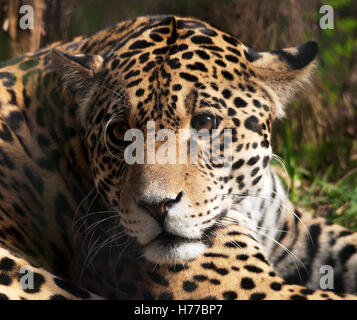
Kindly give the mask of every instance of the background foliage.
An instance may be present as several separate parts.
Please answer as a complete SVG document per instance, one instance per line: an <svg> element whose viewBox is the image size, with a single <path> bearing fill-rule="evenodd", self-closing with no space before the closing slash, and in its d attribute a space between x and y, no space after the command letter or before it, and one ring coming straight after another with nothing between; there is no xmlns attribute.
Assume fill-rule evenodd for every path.
<svg viewBox="0 0 357 320"><path fill-rule="evenodd" d="M320 47L318 71L312 88L308 89L287 107L287 118L274 124L274 151L284 159L290 179L290 191L292 200L302 206L313 209L319 215L325 216L333 221L357 230L357 57L357 1L353 0L178 0L133 0L127 1L101 0L0 0L0 18L4 31L0 32L0 61L30 49L28 40L19 38L23 33L9 32L9 9L24 4L33 4L39 11L45 8L42 25L38 25L36 29L40 35L38 46L43 46L52 41L70 39L77 35L91 33L122 20L141 15L169 13L196 17L207 21L223 30L236 36L246 44L257 50L269 50L297 45L312 38L319 42ZM333 30L323 30L319 28L319 9L324 3L334 7L335 21Z"/></svg>

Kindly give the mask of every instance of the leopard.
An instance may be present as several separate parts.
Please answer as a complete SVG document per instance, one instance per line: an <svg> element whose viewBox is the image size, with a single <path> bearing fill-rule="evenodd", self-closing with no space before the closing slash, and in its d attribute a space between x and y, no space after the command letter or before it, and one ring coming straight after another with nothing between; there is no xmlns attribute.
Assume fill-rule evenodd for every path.
<svg viewBox="0 0 357 320"><path fill-rule="evenodd" d="M1 117L0 140L0 290L2 299L109 299L355 299L344 290L324 291L316 287L317 280L306 281L301 285L291 278L292 266L275 259L273 245L277 242L296 250L289 243L288 228L301 227L288 210L275 209L288 207L271 201L278 192L282 202L287 201L270 164L272 152L270 139L273 121L284 116L284 107L299 88L309 83L316 65L317 43L310 41L297 47L258 53L234 37L196 18L167 15L139 17L119 23L89 36L80 36L69 42L56 42L47 47L4 62L0 66L0 107ZM324 258L337 254L335 264L340 264L340 274L343 279L349 274L347 264L354 253L340 242L340 226L326 226L322 221L319 226L330 238L336 238L336 249L331 241ZM33 270L37 283L36 290L23 288L22 268ZM198 152L195 164L188 153L179 154L171 152L177 145L191 147L191 142ZM314 233L316 222L312 222L310 232L317 248L322 248L320 242L327 237ZM261 230L279 230L280 216L285 232L262 238ZM204 155L212 148L219 154L218 161L205 161ZM216 142L214 146L203 136L192 136L194 130L208 132ZM168 134L150 145L148 141L160 131ZM305 245L306 234L301 233L292 240ZM145 142L142 150L133 147L140 137ZM139 134L130 142L127 133L134 129ZM300 247L302 261L310 248L307 243L305 248ZM131 147L131 160L144 159L144 163L126 161ZM152 150L164 162L151 161ZM310 261L304 261L314 273L317 267ZM260 196L268 191L270 203ZM230 133L230 139L225 139L225 129ZM319 259L317 249L312 259ZM306 218L303 225L310 225Z"/></svg>

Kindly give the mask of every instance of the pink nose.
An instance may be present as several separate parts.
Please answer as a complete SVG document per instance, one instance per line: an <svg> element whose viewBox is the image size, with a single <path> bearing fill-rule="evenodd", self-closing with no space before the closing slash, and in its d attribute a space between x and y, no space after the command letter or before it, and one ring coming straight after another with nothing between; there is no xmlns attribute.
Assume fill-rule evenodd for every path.
<svg viewBox="0 0 357 320"><path fill-rule="evenodd" d="M163 225L167 214L170 208L178 202L179 202L182 196L182 192L180 192L175 199L165 198L164 200L156 202L150 202L142 200L138 201L138 205L142 208L146 209L149 214L161 225Z"/></svg>

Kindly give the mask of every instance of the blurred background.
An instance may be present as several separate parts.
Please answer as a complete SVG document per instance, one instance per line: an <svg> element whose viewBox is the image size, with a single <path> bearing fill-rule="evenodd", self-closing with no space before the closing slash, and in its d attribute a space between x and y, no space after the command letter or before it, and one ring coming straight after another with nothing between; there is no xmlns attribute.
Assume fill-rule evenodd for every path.
<svg viewBox="0 0 357 320"><path fill-rule="evenodd" d="M287 106L287 118L276 123L274 128L273 145L276 154L283 158L290 180L290 198L299 205L314 210L317 214L357 231L357 0L175 0L40 0L0 0L0 61L46 45L51 42L59 40L69 40L78 35L92 33L120 21L141 15L156 14L176 14L200 18L237 37L247 45L261 51L277 49L297 45L311 39L317 40L320 46L319 59L319 67L312 87L308 89ZM33 30L20 30L18 26L19 7L24 4L33 5L35 16L35 25ZM318 22L322 16L319 12L320 7L325 4L331 5L334 10L334 29L321 30ZM287 179L279 168L285 184Z"/></svg>

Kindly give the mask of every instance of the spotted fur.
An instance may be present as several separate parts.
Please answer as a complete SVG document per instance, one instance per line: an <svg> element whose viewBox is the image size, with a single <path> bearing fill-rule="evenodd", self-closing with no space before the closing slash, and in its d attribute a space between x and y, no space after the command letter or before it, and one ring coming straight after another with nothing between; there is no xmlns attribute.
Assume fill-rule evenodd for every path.
<svg viewBox="0 0 357 320"><path fill-rule="evenodd" d="M49 47L3 63L0 72L1 117L0 122L0 243L4 261L13 260L16 265L25 264L44 267L37 272L45 279L37 295L26 295L15 279L0 287L1 292L9 298L50 298L56 295L71 298L92 298L91 293L80 297L68 286L58 286L57 276L106 298L146 298L289 299L298 298L325 299L342 297L330 292L312 291L300 286L285 284L281 278L275 275L264 257L271 253L264 243L240 217L242 204L249 208L257 203L248 199L260 194L269 181L271 152L270 137L272 121L284 114L283 106L298 88L309 82L317 50L316 44L310 41L299 47L264 53L257 53L233 37L197 19L168 16L152 16L125 21L88 37L79 37L68 43L56 43ZM123 131L134 127L144 131L148 120L155 121L156 129L169 128L176 132L181 128L191 128L194 116L208 113L217 129L232 129L232 167L229 171L219 163L205 164L200 156L197 164L163 165L154 164L128 165L122 160L125 147ZM222 138L216 148L223 152ZM24 258L17 263L14 255ZM240 226L232 224L238 219Z"/></svg>
<svg viewBox="0 0 357 320"><path fill-rule="evenodd" d="M94 300L101 299L100 297L76 286L71 283L60 278L39 267L34 266L31 262L21 257L15 255L4 248L0 248L0 300L81 300Z"/></svg>
<svg viewBox="0 0 357 320"><path fill-rule="evenodd" d="M246 202L240 203L240 210L245 216L243 224L255 232L263 247L265 253L274 267L275 271L289 283L295 283L307 286L315 289L320 287L320 281L326 266L333 269L332 288L338 292L344 292L357 293L357 234L341 226L333 224L321 217L314 217L310 212L294 206L287 199L278 177L275 173L271 171L270 180L267 176L265 188L261 192L262 196L257 196L254 206Z"/></svg>
<svg viewBox="0 0 357 320"><path fill-rule="evenodd" d="M324 290L314 290L303 286L288 284L280 277L276 273L267 261L258 241L254 239L254 233L234 223L229 223L224 227L217 229L218 235L212 242L208 249L194 260L179 264L170 264L158 265L132 258L124 260L120 268L120 276L122 280L118 287L121 291L121 296L127 299L193 299L252 300L338 300L342 299L353 300L357 297L349 294L337 294L333 292ZM132 272L133 268L136 272Z"/></svg>

